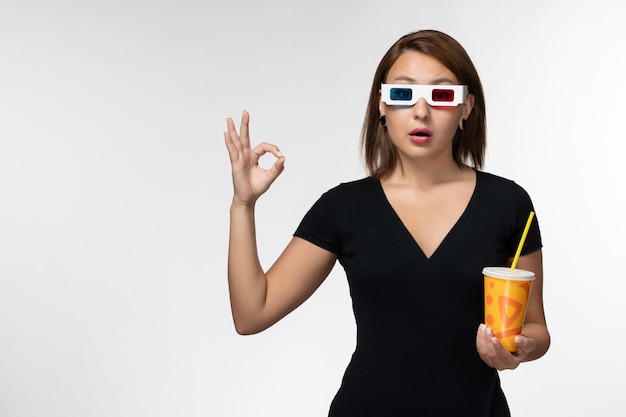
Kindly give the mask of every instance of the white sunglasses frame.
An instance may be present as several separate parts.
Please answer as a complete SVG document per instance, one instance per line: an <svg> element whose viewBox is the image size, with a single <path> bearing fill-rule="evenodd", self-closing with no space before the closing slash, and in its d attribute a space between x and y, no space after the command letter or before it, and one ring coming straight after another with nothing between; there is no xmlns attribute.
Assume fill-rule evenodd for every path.
<svg viewBox="0 0 626 417"><path fill-rule="evenodd" d="M381 100L388 105L399 106L413 106L420 98L424 98L429 105L436 107L454 107L466 102L468 94L468 85L449 85L445 84L435 85L411 84L383 84L381 86ZM432 100L432 91L439 89L454 90L454 100L449 102L439 101ZM412 100L396 100L391 98L391 90L395 88L411 89L412 93Z"/></svg>

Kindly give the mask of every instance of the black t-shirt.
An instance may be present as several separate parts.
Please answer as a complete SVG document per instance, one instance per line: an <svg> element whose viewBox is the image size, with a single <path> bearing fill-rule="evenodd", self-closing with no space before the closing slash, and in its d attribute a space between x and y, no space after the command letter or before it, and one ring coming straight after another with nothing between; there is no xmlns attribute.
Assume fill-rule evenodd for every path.
<svg viewBox="0 0 626 417"><path fill-rule="evenodd" d="M486 365L479 357L475 345L476 330L483 319L483 283L482 268L486 266L506 266L507 260L514 256L530 212L534 210L528 194L516 183L491 174L476 171L476 187L466 209L430 258L426 257L387 200L379 180L370 177L337 186L324 194L307 213L294 234L336 254L348 278L357 328L357 345L338 392L331 406L330 417L404 416L508 416L509 412L496 370ZM534 252L542 247L538 224L535 216L521 254Z"/></svg>

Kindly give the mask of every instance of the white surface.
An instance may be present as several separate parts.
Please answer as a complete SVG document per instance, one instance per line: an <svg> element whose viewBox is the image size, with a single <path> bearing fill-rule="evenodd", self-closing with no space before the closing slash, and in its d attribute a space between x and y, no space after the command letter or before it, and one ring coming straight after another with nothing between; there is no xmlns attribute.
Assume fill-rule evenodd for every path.
<svg viewBox="0 0 626 417"><path fill-rule="evenodd" d="M337 267L315 295L292 315L260 336L237 337L231 323L225 274L228 214L231 191L229 164L222 136L226 116L238 117L244 108L251 112L253 142L276 142L287 157L285 172L258 205L258 232L262 262L268 267L284 247L304 213L323 191L339 183L364 176L357 142L372 76L381 56L398 37L415 29L434 28L451 34L466 47L481 76L487 97L488 135L487 171L516 180L533 196L545 243L545 305L554 344L545 358L501 375L514 416L625 416L626 406L620 381L626 370L622 361L625 281L618 262L623 258L624 214L622 144L624 137L624 40L626 32L618 2L532 1L521 2L411 1L267 1L113 0L108 2L0 0L0 417L201 416L324 416L356 342L344 271Z"/></svg>

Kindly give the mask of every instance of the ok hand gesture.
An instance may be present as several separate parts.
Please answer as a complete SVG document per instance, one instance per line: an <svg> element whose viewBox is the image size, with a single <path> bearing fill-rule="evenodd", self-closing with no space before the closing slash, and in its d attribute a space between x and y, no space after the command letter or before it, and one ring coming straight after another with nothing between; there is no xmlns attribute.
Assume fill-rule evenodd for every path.
<svg viewBox="0 0 626 417"><path fill-rule="evenodd" d="M225 143L229 153L232 169L232 174L234 190L233 203L251 206L271 185L284 169L285 158L276 146L268 143L262 143L251 150L249 132L249 113L245 110L242 115L239 135L231 118L227 118L227 130L224 134ZM263 169L258 163L260 158L267 153L272 153L277 159L270 169Z"/></svg>

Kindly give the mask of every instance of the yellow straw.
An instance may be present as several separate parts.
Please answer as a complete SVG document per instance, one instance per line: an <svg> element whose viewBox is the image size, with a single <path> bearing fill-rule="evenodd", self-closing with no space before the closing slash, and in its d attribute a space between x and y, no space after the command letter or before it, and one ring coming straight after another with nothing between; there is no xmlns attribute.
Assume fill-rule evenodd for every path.
<svg viewBox="0 0 626 417"><path fill-rule="evenodd" d="M511 266L511 271L515 270L518 261L522 250L523 245L525 241L527 235L534 215L534 211L531 211L529 216L524 230L516 253L513 262Z"/></svg>

